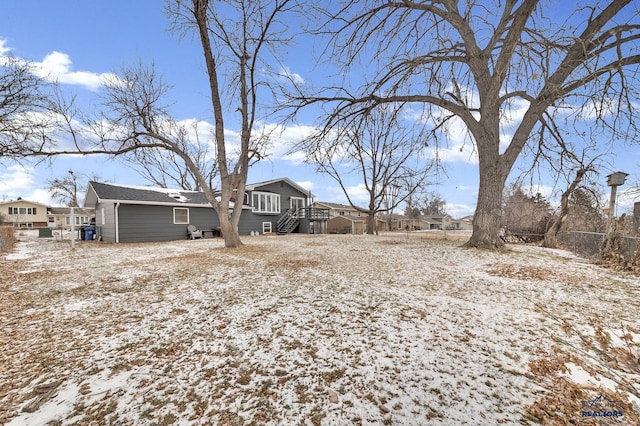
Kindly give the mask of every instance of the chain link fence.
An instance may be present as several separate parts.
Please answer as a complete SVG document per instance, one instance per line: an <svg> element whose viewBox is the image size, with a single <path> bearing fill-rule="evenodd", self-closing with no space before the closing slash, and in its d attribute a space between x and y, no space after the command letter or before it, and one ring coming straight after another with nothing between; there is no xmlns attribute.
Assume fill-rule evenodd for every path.
<svg viewBox="0 0 640 426"><path fill-rule="evenodd" d="M567 231L565 232L559 232L557 236L558 241L575 254L590 258L600 258L602 254L602 247L606 234L602 233L598 233L581 231ZM628 236L622 236L620 239L619 253L628 261L640 255L640 238Z"/></svg>

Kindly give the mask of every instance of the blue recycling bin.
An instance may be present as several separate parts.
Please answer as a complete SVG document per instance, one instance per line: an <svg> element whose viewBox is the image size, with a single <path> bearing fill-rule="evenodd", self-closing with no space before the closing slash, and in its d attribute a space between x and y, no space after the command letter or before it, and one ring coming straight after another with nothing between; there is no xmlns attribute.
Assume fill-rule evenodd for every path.
<svg viewBox="0 0 640 426"><path fill-rule="evenodd" d="M95 229L94 227L86 227L84 230L84 240L89 241L93 240Z"/></svg>

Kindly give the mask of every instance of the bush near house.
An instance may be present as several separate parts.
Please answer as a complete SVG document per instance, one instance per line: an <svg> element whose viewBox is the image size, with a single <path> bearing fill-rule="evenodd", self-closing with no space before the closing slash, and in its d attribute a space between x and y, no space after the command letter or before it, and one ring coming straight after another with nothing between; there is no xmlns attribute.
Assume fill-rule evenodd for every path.
<svg viewBox="0 0 640 426"><path fill-rule="evenodd" d="M4 252L8 251L12 249L15 241L14 234L14 227L11 225L0 225L0 252Z"/></svg>

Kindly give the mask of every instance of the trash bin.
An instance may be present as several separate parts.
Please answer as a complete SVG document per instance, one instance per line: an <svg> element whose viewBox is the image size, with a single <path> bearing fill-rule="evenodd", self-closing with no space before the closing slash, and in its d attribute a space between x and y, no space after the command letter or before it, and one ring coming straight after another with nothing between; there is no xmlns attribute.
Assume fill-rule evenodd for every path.
<svg viewBox="0 0 640 426"><path fill-rule="evenodd" d="M80 240L85 240L85 227L80 227Z"/></svg>
<svg viewBox="0 0 640 426"><path fill-rule="evenodd" d="M84 233L85 237L84 240L90 241L93 240L93 239L95 228L91 227L87 227L84 229Z"/></svg>

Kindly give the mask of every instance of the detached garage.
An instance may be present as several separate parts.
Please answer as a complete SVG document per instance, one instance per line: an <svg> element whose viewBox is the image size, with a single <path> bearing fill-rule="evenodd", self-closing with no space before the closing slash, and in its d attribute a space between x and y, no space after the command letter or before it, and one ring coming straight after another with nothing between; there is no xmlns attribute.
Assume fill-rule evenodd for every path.
<svg viewBox="0 0 640 426"><path fill-rule="evenodd" d="M365 230L365 222L362 217L358 217L347 215L343 215L329 219L328 224L328 233L333 234L364 234Z"/></svg>

